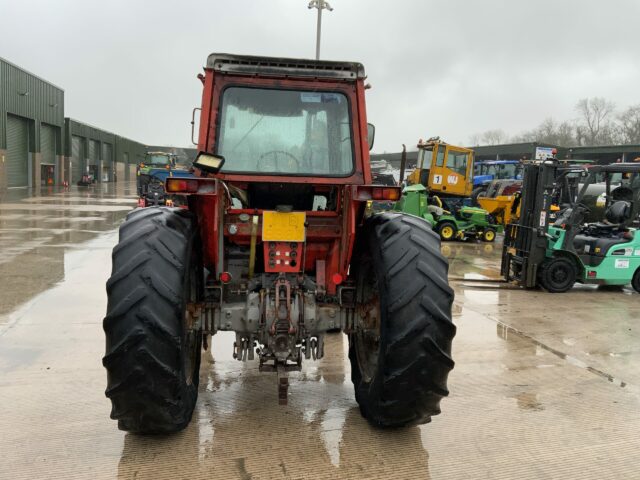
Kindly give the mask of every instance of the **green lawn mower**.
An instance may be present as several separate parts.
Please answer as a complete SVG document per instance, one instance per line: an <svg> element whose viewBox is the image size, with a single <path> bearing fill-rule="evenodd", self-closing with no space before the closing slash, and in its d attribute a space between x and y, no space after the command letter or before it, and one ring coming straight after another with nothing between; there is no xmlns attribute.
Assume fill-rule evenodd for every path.
<svg viewBox="0 0 640 480"><path fill-rule="evenodd" d="M640 234L635 226L640 214L640 163L621 163L583 168L580 181L581 187L577 195L570 195L568 203L560 204L559 199L568 197L563 193L569 189L571 176L575 177L575 169L561 167L557 163L527 164L524 174L521 215L517 223L508 225L503 248L502 274L507 281L514 281L525 287L540 286L552 293L567 292L575 283L624 286L629 284L640 293ZM583 201L589 186L604 176L606 185L605 198L606 203L605 218L601 222L583 223L590 211ZM611 178L621 172L627 182L612 189Z"/></svg>
<svg viewBox="0 0 640 480"><path fill-rule="evenodd" d="M497 234L503 231L502 225L497 224L495 218L485 210L477 207L459 206L455 199L442 199L434 195L430 196L427 188L420 184L404 187L401 199L396 203L394 209L423 218L429 222L434 230L438 232L442 240L447 241L458 239L463 240L471 238L480 239L486 242L493 242Z"/></svg>

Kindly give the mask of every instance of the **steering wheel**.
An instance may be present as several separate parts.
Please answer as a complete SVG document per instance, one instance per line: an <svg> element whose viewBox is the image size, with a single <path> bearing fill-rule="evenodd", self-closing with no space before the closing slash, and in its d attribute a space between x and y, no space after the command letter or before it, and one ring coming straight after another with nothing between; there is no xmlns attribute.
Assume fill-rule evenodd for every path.
<svg viewBox="0 0 640 480"><path fill-rule="evenodd" d="M288 152L280 150L273 150L264 153L259 158L257 167L259 171L268 172L286 173L289 172L297 173L299 171L300 161L292 154ZM279 154L288 157L287 170L283 172L278 166L279 162ZM267 161L262 160L269 156L274 156L273 163L271 164Z"/></svg>

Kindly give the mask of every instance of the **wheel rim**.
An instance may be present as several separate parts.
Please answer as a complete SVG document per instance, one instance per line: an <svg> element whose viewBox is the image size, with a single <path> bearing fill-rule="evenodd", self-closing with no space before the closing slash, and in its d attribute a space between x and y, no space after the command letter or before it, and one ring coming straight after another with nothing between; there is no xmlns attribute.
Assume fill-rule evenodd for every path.
<svg viewBox="0 0 640 480"><path fill-rule="evenodd" d="M371 268L371 260L365 263L364 273L369 275L360 275L358 281L362 282L359 289L361 294L356 305L357 327L353 335L355 351L362 379L367 383L371 382L377 371L380 346L380 335L381 313L380 302L378 292L377 280Z"/></svg>
<svg viewBox="0 0 640 480"><path fill-rule="evenodd" d="M485 239L489 241L495 240L494 239L495 237L495 233L492 231L490 230L485 232Z"/></svg>
<svg viewBox="0 0 640 480"><path fill-rule="evenodd" d="M196 304L198 300L197 281L197 270L192 264L190 269L187 290L187 302L185 306L183 321L183 335L184 341L183 346L185 353L183 356L183 365L185 376L185 381L187 385L192 385L196 371L197 357L200 354L198 346L198 332L194 327L196 319L189 307Z"/></svg>
<svg viewBox="0 0 640 480"><path fill-rule="evenodd" d="M571 275L567 265L563 264L555 264L550 270L549 274L551 282L555 287L560 288L564 287L570 280Z"/></svg>
<svg viewBox="0 0 640 480"><path fill-rule="evenodd" d="M453 229L452 227L447 225L442 228L441 233L442 237L446 239L449 239L453 237Z"/></svg>

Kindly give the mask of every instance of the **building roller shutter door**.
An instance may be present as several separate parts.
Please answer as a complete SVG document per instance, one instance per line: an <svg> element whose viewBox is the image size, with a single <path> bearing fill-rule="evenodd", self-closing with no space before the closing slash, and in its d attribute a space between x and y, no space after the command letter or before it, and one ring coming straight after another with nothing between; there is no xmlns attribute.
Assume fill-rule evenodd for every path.
<svg viewBox="0 0 640 480"><path fill-rule="evenodd" d="M28 124L27 120L9 115L7 115L7 162L6 166L7 182L7 187L27 187L29 183L28 180L28 162L29 158L28 151Z"/></svg>
<svg viewBox="0 0 640 480"><path fill-rule="evenodd" d="M81 180L82 175L83 171L83 164L84 158L83 158L82 137L72 136L72 165L71 170L72 174L71 181L74 184Z"/></svg>
<svg viewBox="0 0 640 480"><path fill-rule="evenodd" d="M91 165L98 165L99 153L99 147L98 142L93 140L89 140L89 147L88 164Z"/></svg>
<svg viewBox="0 0 640 480"><path fill-rule="evenodd" d="M103 176L102 180L107 182L111 180L112 173L111 170L113 167L113 152L112 145L107 143L102 143L102 160Z"/></svg>
<svg viewBox="0 0 640 480"><path fill-rule="evenodd" d="M42 124L40 133L41 145L41 165L55 165L56 155L56 141L55 128L51 126Z"/></svg>

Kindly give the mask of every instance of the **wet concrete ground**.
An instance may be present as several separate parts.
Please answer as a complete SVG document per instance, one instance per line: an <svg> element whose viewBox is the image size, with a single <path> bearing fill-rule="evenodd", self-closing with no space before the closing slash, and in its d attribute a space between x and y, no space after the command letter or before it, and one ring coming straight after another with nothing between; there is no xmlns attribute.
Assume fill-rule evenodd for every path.
<svg viewBox="0 0 640 480"><path fill-rule="evenodd" d="M451 396L442 403L443 413L425 427L388 431L374 430L361 418L354 400L343 334L329 336L323 361L305 363L303 372L292 375L288 407L278 406L275 376L258 373L256 364L243 364L231 358L232 335L223 333L213 338L213 358L207 353L201 371L201 390L192 422L184 432L168 437L142 437L121 433L109 418L110 404L104 396L106 377L101 361L105 345L101 322L107 305L104 284L110 272L110 253L117 240L117 226L135 202L129 184L63 192L54 189L35 198L16 191L0 200L0 427L0 479L169 479L390 478L409 479L640 478L640 296L628 290L610 291L582 287L563 295L515 290L460 278L497 275L500 245L450 243L442 249L449 258L456 291L454 359L458 362L450 377Z"/></svg>

